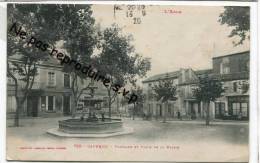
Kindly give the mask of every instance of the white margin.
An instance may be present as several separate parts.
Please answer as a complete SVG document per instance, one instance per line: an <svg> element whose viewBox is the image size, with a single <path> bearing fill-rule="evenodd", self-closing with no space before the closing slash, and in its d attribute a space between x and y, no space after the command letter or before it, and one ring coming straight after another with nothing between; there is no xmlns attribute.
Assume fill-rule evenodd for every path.
<svg viewBox="0 0 260 163"><path fill-rule="evenodd" d="M2 22L0 26L0 57L1 55L0 62L0 92L1 90L0 97L1 100L0 105L0 121L1 119L0 126L0 150L1 148L0 155L0 162L6 162L5 158L6 158L6 111L6 106L7 90L6 85L7 87L7 79L6 75L7 71L6 67L7 59L7 46L6 42L7 32L7 11L6 4L0 3L0 21Z"/></svg>
<svg viewBox="0 0 260 163"><path fill-rule="evenodd" d="M250 107L249 126L250 131L249 134L249 162L252 163L257 163L258 161L258 138L257 134L258 118L258 91L259 93L258 86L258 81L259 65L258 58L259 60L258 49L258 43L257 45L258 40L257 35L258 35L257 30L258 32L257 25L257 5L251 5L250 20L251 18L250 27L250 32L251 30L250 37L250 41L251 45L250 50L250 102L249 109Z"/></svg>

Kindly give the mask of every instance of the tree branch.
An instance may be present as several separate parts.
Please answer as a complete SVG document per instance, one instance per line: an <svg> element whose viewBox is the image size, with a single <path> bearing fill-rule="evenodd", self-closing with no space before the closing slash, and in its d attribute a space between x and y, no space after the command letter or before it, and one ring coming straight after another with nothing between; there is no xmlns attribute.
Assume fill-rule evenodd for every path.
<svg viewBox="0 0 260 163"><path fill-rule="evenodd" d="M91 82L89 82L89 84L87 86L80 90L79 95L78 93L77 102L84 91L85 90L89 89L89 87L91 84Z"/></svg>
<svg viewBox="0 0 260 163"><path fill-rule="evenodd" d="M118 94L116 91L113 96L111 98L111 104L114 103L116 98Z"/></svg>
<svg viewBox="0 0 260 163"><path fill-rule="evenodd" d="M18 81L16 77L14 76L10 70L10 67L8 62L7 64L7 75L11 77L13 79L15 83L15 95L17 98L18 94Z"/></svg>

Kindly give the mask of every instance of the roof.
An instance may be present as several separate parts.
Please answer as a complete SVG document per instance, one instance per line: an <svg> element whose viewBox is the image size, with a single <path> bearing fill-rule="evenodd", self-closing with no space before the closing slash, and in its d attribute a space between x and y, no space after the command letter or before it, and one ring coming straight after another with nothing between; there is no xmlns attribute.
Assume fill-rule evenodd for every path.
<svg viewBox="0 0 260 163"><path fill-rule="evenodd" d="M196 76L199 77L203 78L212 73L212 69L206 69L202 70L195 70L197 71L193 70L193 71ZM185 82L182 81L180 82L179 83L180 86L185 85L189 85L196 84L200 81L199 80L198 78L190 78L189 80L185 80Z"/></svg>
<svg viewBox="0 0 260 163"><path fill-rule="evenodd" d="M40 61L38 65L42 66L51 67L55 67L62 68L62 66L60 64L59 60L55 58L50 56L47 54L45 55L47 55L47 59L43 61ZM15 62L21 62L21 59L22 55L16 54L8 58L8 61Z"/></svg>
<svg viewBox="0 0 260 163"><path fill-rule="evenodd" d="M143 83L146 83L160 80L165 79L169 78L167 79L177 78L179 77L180 71L173 71L173 72L158 74L150 77L144 80ZM193 72L197 75L201 75L210 74L212 73L212 69L206 69L202 70L198 70ZM165 76L168 74L168 77Z"/></svg>
<svg viewBox="0 0 260 163"><path fill-rule="evenodd" d="M50 56L48 56L48 59L42 62L41 65L57 66L60 66L59 60Z"/></svg>
<svg viewBox="0 0 260 163"><path fill-rule="evenodd" d="M223 57L237 55L246 54L250 54L250 51L248 50L246 51L240 52L228 54L226 55L214 57L212 59L222 58Z"/></svg>
<svg viewBox="0 0 260 163"><path fill-rule="evenodd" d="M50 57L48 59L40 62L39 65L40 67L45 68L43 67L48 68L53 68L57 69L62 70L63 67L56 58Z"/></svg>
<svg viewBox="0 0 260 163"><path fill-rule="evenodd" d="M212 73L212 69L205 69L203 70L199 70L193 72L197 75L211 74Z"/></svg>
<svg viewBox="0 0 260 163"><path fill-rule="evenodd" d="M175 71L173 72L172 72L160 74L155 75L148 78L141 82L146 83L156 81L164 79L177 78L178 78L180 71ZM167 76L168 74L168 78Z"/></svg>

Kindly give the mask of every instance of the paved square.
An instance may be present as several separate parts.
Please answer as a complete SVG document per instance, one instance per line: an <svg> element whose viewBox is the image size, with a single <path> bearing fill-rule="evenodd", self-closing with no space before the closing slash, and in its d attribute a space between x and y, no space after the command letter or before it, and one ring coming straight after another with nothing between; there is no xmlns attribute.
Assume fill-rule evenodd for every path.
<svg viewBox="0 0 260 163"><path fill-rule="evenodd" d="M248 161L248 122L212 122L212 126L205 126L204 121L169 121L165 123L158 121L147 121L140 119L132 120L125 117L124 121L125 127L133 127L134 133L126 135L104 138L65 138L52 136L46 133L48 129L57 127L58 120L65 119L69 117L61 117L59 118L47 118L21 119L21 123L22 127L10 127L14 121L10 119L7 122L7 157L11 159L19 159L22 155L23 158L45 160L60 160L64 159L64 155L68 154L68 160L112 160L117 159L117 155L111 155L111 152L115 152L120 156L124 156L125 160L134 160L138 161L153 160L161 161L169 159L175 161L235 161L239 160ZM138 156L131 159L131 154ZM152 156L155 151L157 156ZM101 145L106 148L97 147ZM102 157L98 157L101 153Z"/></svg>

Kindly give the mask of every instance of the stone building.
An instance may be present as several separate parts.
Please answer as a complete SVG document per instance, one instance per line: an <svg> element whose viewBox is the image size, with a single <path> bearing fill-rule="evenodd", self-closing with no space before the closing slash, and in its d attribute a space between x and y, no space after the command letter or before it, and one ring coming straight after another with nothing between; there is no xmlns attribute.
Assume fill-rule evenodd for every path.
<svg viewBox="0 0 260 163"><path fill-rule="evenodd" d="M70 74L64 73L62 70L62 68L55 58L50 58L49 60L41 62L37 65L38 69L38 74L35 78L34 83L32 89L20 111L20 115L23 116L35 117L42 116L51 117L49 116L67 115L71 114L72 107L74 107L74 102L71 88L72 80ZM7 86L7 113L8 117L13 117L15 113L16 109L15 88L14 82L12 78L8 77ZM106 99L106 92L103 87L101 83L96 82L95 85L98 88L95 92L95 96ZM89 92L85 91L81 97L78 103L78 107L80 107L84 104L81 101L87 96L89 96ZM23 96L22 89L24 82L19 80L18 89L18 96ZM8 62L10 64L15 63L19 63L21 60L13 58L11 60L9 57ZM80 81L79 85L84 86L90 81L84 81L82 84ZM18 78L20 77L16 75ZM104 106L107 104L103 104Z"/></svg>
<svg viewBox="0 0 260 163"><path fill-rule="evenodd" d="M146 96L144 104L144 113L152 117L158 118L163 117L165 113L167 118L178 118L178 111L183 118L191 119L200 118L204 116L203 103L197 101L193 95L193 89L195 88L198 81L198 77L208 74L212 71L210 70L205 70L195 71L190 68L186 69L183 68L178 71L153 76L143 81L143 85ZM177 96L176 94L177 100L175 101L169 101L167 106L159 101L156 101L154 93L152 87L158 83L164 80L171 80L177 88Z"/></svg>
<svg viewBox="0 0 260 163"><path fill-rule="evenodd" d="M249 50L244 52L231 54L223 56L213 58L213 68L212 77L216 78L222 81L225 91L222 97L217 99L215 103L215 117L223 119L242 119L249 120L249 82L250 54Z"/></svg>
<svg viewBox="0 0 260 163"><path fill-rule="evenodd" d="M205 117L206 113L205 103L196 100L193 94L193 90L197 87L198 79L207 76L218 79L223 83L224 93L214 102L210 102L210 115L211 119L219 118L220 119L243 119L247 120L249 117L249 51L232 54L213 58L213 69L209 69L196 71L190 68L184 69L182 68L178 71L155 75L143 81L143 88L146 95L143 109L145 114L151 117L156 117L154 118L163 117L165 113L168 118L177 118L177 114L179 111L183 118L192 119L200 119ZM159 101L156 101L154 93L152 88L154 84L158 84L162 80L172 80L177 89L177 101L170 101L167 106Z"/></svg>
<svg viewBox="0 0 260 163"><path fill-rule="evenodd" d="M178 79L180 71L176 71L174 72L166 73L153 76L143 81L143 91L145 95L145 100L143 106L143 111L146 116L150 118L152 117L156 118L160 118L163 117L164 114L166 114L168 118L172 118L176 116L177 112L180 108L179 109L178 101L179 99L175 101L170 101L168 102L168 106L164 106L167 104L164 104L159 101L157 101L152 87L153 87L154 84L158 84L160 81L165 80L170 80L174 83L173 84L177 86L179 81Z"/></svg>
<svg viewBox="0 0 260 163"><path fill-rule="evenodd" d="M179 102L180 108L182 108L181 112L183 116L189 119L197 119L204 118L205 114L206 114L205 109L203 102L199 101L198 102L194 96L193 91L193 90L197 88L197 83L199 82L199 78L203 78L204 76L209 75L212 71L211 69L201 70L195 71L191 69L181 69L179 79L178 92ZM211 107L214 104L210 103ZM210 113L211 115L214 113Z"/></svg>

